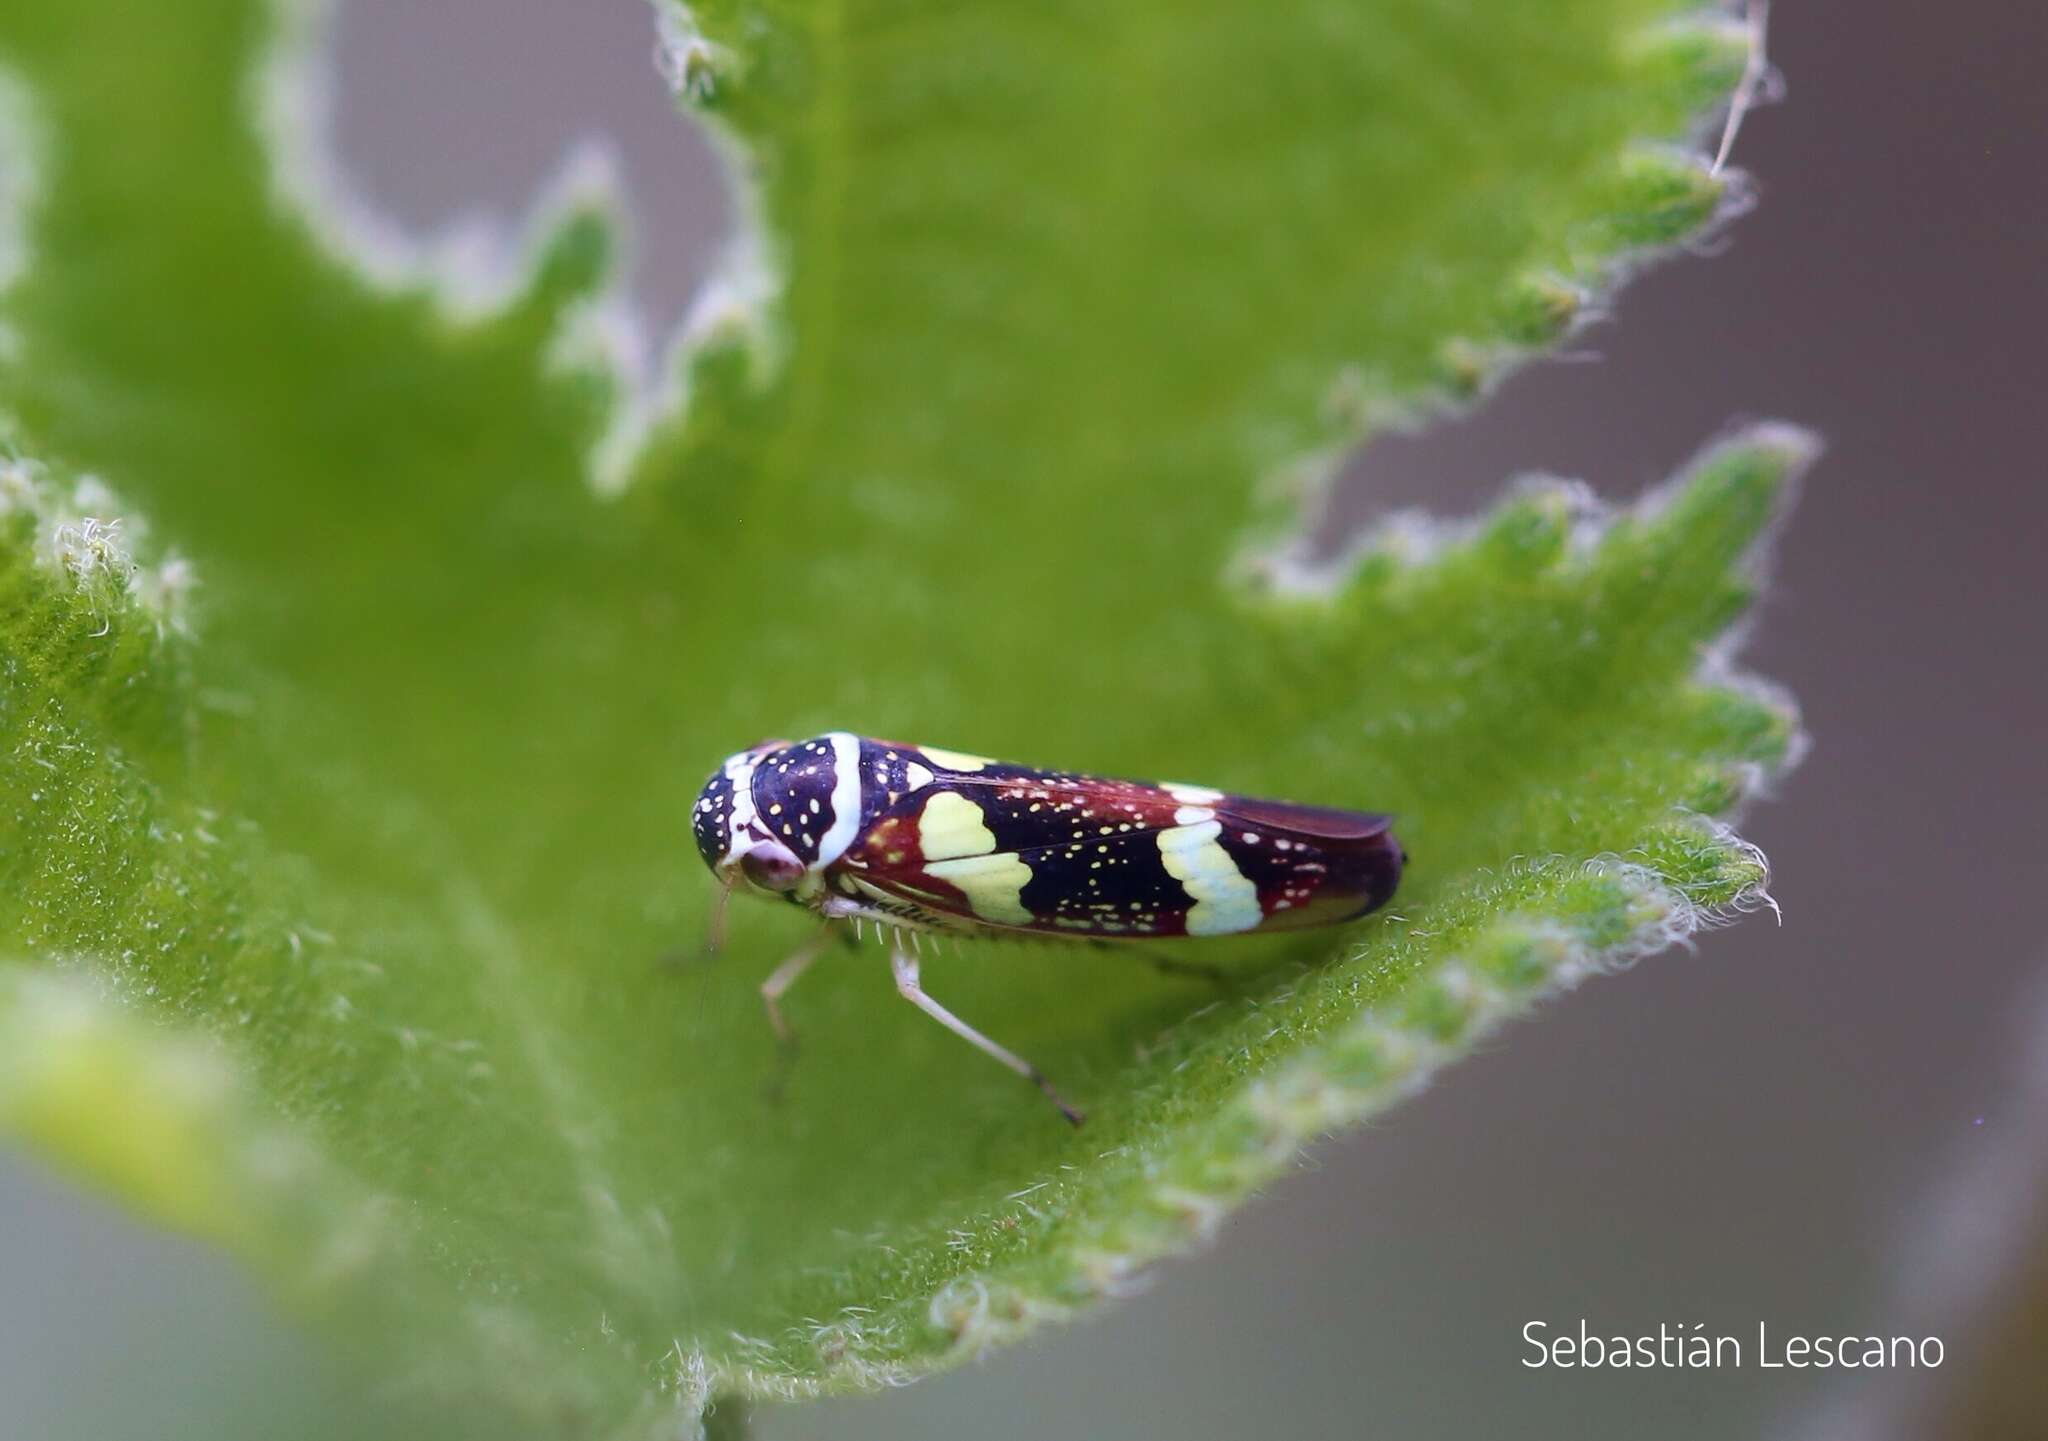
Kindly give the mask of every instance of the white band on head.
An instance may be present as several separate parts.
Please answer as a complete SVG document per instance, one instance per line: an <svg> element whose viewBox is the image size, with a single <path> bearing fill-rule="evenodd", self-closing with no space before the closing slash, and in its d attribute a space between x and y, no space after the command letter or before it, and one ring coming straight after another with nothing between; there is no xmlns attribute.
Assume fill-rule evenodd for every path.
<svg viewBox="0 0 2048 1441"><path fill-rule="evenodd" d="M743 752L728 758L723 767L725 775L732 787L731 812L728 825L727 846L720 865L729 866L736 863L745 846L743 842L759 818L751 788L756 763L750 752Z"/></svg>
<svg viewBox="0 0 2048 1441"><path fill-rule="evenodd" d="M860 768L860 745L858 737L846 732L832 732L827 737L834 755L834 785L832 793L833 822L820 839L817 854L810 869L821 870L839 859L853 842L859 828L862 805L862 780Z"/></svg>

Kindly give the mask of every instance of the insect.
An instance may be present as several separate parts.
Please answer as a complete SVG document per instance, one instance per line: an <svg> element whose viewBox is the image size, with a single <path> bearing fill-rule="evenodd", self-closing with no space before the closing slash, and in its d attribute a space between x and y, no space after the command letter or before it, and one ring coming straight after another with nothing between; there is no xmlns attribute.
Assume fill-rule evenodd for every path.
<svg viewBox="0 0 2048 1441"><path fill-rule="evenodd" d="M782 899L819 914L825 924L760 985L771 1025L786 1047L793 1039L778 1002L836 932L873 922L887 939L897 989L908 1001L999 1062L1033 1082L1072 1124L1082 1119L1034 1066L964 1022L922 990L918 954L921 933L1020 935L1120 943L1298 929L1344 923L1372 911L1393 894L1406 858L1387 816L1263 800L1180 783L1155 784L1010 764L950 751L835 732L802 741L768 740L729 757L704 785L691 817L697 847L722 887L712 909L711 949L722 940L726 901L736 888Z"/></svg>

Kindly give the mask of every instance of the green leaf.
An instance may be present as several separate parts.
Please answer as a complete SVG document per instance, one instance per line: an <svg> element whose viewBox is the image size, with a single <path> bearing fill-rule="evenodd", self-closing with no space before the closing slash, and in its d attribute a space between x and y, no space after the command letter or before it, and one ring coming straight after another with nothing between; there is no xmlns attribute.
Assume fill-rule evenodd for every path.
<svg viewBox="0 0 2048 1441"><path fill-rule="evenodd" d="M1682 144L1742 69L1744 36L1659 0L1468 7L1441 0L1231 6L1194 22L1172 6L719 4L660 12L685 95L730 136L760 229L698 312L674 383L650 399L602 349L613 225L602 199L563 200L497 286L458 292L406 255L364 256L292 114L306 43L255 0L17 0L0 13L0 63L15 79L0 139L0 254L20 261L0 308L0 397L16 428L0 487L0 897L0 1124L154 1216L232 1247L397 1380L565 1429L655 1433L719 1395L792 1396L910 1378L1118 1290L1134 1267L1186 1245L1315 1134L1386 1104L1526 1000L1761 901L1763 860L1715 823L1783 759L1795 729L1786 704L1715 663L1754 586L1747 563L1808 443L1776 427L1730 438L1660 501L1610 519L1569 486L1526 485L1473 529L1390 528L1332 575L1310 575L1282 528L1364 431L1455 399L1560 331L1624 263L1700 229L1731 194ZM899 1002L878 950L827 963L785 1002L805 1047L782 1098L755 987L806 930L789 912L737 906L727 954L686 967L710 898L685 822L704 774L740 745L837 726L1053 764L1396 811L1414 863L1390 911L1341 931L1217 944L1232 996L1091 950L969 943L926 964L934 993L1049 1071L1091 1114L1077 1136L1018 1083Z"/></svg>

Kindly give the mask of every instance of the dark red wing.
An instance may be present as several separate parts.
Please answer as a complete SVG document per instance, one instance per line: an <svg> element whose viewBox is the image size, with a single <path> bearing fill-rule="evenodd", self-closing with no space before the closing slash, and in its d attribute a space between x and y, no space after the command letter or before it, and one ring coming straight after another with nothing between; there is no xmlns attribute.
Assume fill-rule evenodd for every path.
<svg viewBox="0 0 2048 1441"><path fill-rule="evenodd" d="M1223 818L1248 826L1329 841L1367 841L1383 836L1391 827L1392 818L1388 815L1300 805L1227 794L1214 807Z"/></svg>
<svg viewBox="0 0 2048 1441"><path fill-rule="evenodd" d="M838 865L863 888L963 922L1009 929L1123 937L1225 934L1326 925L1356 918L1384 902L1396 885L1404 857L1385 816L1223 794L1206 788L1034 771L987 761L980 771L944 773L883 807Z"/></svg>

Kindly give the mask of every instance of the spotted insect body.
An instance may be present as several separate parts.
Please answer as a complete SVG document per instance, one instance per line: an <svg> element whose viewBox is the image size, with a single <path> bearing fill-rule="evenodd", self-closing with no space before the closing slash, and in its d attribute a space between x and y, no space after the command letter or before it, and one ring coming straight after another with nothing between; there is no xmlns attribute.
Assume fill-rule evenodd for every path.
<svg viewBox="0 0 2048 1441"><path fill-rule="evenodd" d="M778 896L834 922L873 922L896 935L935 931L1130 941L1299 929L1350 921L1386 902L1406 860L1385 816L1256 799L1178 783L1154 784L1009 764L955 752L833 733L800 742L770 741L731 756L707 782L693 810L693 830L700 853L724 887ZM918 989L914 962L906 979L899 946L898 983L908 997L976 1044L1052 1091L1037 1073L942 1010ZM787 1034L774 1002L810 957L800 952L763 987L778 1033Z"/></svg>

